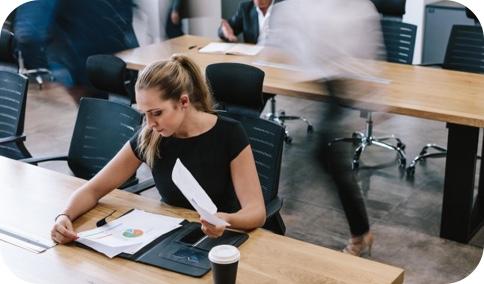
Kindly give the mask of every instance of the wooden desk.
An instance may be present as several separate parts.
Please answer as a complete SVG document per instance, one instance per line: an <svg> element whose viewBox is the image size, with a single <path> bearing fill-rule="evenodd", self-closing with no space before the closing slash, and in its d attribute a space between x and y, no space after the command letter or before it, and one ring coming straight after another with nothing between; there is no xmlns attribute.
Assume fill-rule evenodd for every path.
<svg viewBox="0 0 484 284"><path fill-rule="evenodd" d="M258 229L250 233L250 239L240 247L241 253L238 274L238 283L403 283L403 269L352 256L278 235L262 229ZM72 245L59 245L40 254L35 254L4 242L0 241L0 256L6 264L19 278L37 283L212 283L211 272L201 278L193 278L146 265L118 258L110 259L98 253ZM0 224L11 226L39 237L49 238L54 217L62 210L69 195L85 181L48 170L5 158L0 156ZM108 214L113 209L117 209L120 213L131 208L138 208L151 212L197 220L198 216L194 211L171 207L154 200L118 190L115 190L100 201L99 205L78 219L74 224L77 230L93 228L95 222Z"/></svg>
<svg viewBox="0 0 484 284"><path fill-rule="evenodd" d="M322 101L336 99L340 104L364 109L405 115L447 122L448 132L448 140L441 226L440 236L446 238L464 243L468 242L484 222L484 163L481 162L478 186L479 194L475 201L473 195L475 185L477 148L479 139L479 128L484 128L484 75L424 67L373 61L368 64L374 64L379 71L378 76L389 81L385 84L372 83L365 81L347 81L338 89L337 98L329 95L324 85L313 82L295 82L294 78L298 78L299 74L290 70L271 67L257 66L265 71L264 92ZM182 53L190 57L204 70L207 65L218 62L234 62L253 64L262 59L273 57L273 51L264 50L258 56L244 56L201 54L196 50L212 41L211 39L187 35L160 43L123 51L116 55L128 63L128 68L139 69L154 61L167 59L174 53Z"/></svg>

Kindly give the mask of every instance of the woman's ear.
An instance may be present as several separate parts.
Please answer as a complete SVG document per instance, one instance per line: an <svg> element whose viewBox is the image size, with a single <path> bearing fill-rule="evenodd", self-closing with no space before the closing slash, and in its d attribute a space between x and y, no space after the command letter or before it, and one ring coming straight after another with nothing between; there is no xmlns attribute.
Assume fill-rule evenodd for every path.
<svg viewBox="0 0 484 284"><path fill-rule="evenodd" d="M183 107L184 109L188 108L190 101L188 94L182 94L180 97L179 101L182 109Z"/></svg>

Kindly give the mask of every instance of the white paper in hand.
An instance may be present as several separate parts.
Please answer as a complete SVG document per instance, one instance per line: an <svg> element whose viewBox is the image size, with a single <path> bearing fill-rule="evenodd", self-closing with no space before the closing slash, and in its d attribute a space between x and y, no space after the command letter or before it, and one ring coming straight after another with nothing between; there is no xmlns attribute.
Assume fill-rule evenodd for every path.
<svg viewBox="0 0 484 284"><path fill-rule="evenodd" d="M172 179L175 184L180 190L185 197L199 214L203 218L213 225L229 225L228 223L214 215L217 211L217 207L190 172L182 163L179 159L177 159L174 167L172 173Z"/></svg>
<svg viewBox="0 0 484 284"><path fill-rule="evenodd" d="M229 226L231 225L224 220L220 218L215 215L208 212L198 205L195 200L192 199L190 203L194 205L193 206L198 213L199 213L202 218L211 224L217 226Z"/></svg>

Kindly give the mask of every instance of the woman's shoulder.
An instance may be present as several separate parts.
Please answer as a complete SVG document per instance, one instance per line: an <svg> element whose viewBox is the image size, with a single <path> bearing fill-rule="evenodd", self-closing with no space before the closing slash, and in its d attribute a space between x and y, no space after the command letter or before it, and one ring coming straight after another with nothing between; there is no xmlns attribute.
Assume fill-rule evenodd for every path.
<svg viewBox="0 0 484 284"><path fill-rule="evenodd" d="M218 124L220 128L229 129L239 128L241 127L241 123L238 120L228 117L218 114L218 121L217 126Z"/></svg>

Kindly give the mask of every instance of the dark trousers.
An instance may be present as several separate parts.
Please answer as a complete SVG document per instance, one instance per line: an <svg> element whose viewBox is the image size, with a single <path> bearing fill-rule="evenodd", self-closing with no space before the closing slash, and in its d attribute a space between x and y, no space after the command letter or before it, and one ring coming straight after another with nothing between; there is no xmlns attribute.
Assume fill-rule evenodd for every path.
<svg viewBox="0 0 484 284"><path fill-rule="evenodd" d="M369 222L364 199L359 185L357 181L356 172L352 170L352 158L354 150L350 143L337 143L329 147L328 144L334 137L323 133L320 139L319 146L320 144L319 160L325 167L337 186L339 197L349 225L352 236L359 236L369 231ZM342 108L337 104L337 100L329 104L330 108L321 119L323 119L321 125L326 125L332 121L336 123L343 117ZM330 94L336 99L337 94L340 87L345 87L338 81L330 81L326 83L326 87Z"/></svg>
<svg viewBox="0 0 484 284"><path fill-rule="evenodd" d="M354 236L359 236L369 231L369 223L364 199L356 177L356 173L352 170L351 165L353 150L349 143L340 143L338 144L326 149L327 157L326 161L327 165L326 167L338 188L338 192L342 206L349 224L351 234Z"/></svg>

